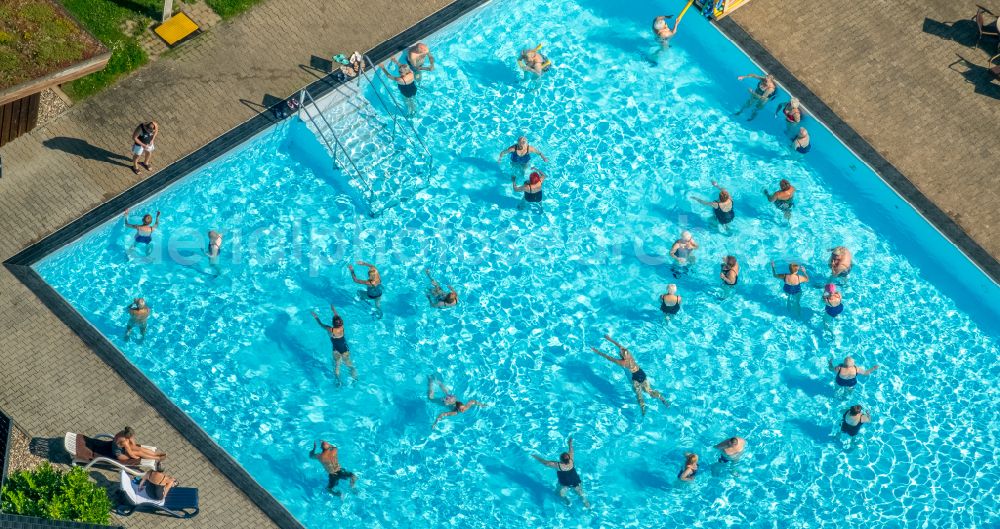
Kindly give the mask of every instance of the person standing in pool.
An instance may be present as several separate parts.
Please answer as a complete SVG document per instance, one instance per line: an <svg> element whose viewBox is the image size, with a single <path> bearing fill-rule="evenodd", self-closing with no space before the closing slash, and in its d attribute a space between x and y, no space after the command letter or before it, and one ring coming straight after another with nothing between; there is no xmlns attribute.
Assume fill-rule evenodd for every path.
<svg viewBox="0 0 1000 529"><path fill-rule="evenodd" d="M791 97L789 102L779 105L774 114L776 118L779 112L783 112L786 122L786 134L792 135L801 121L802 117L800 107L799 109L800 103L799 98Z"/></svg>
<svg viewBox="0 0 1000 529"><path fill-rule="evenodd" d="M679 18L675 20L672 28L668 26L667 20L673 17L673 15L669 15L665 16L658 16L654 19L652 29L662 49L667 49L669 46L669 42L672 37L675 36L680 20Z"/></svg>
<svg viewBox="0 0 1000 529"><path fill-rule="evenodd" d="M842 363L835 366L832 358L828 358L828 366L829 370L835 373L835 384L841 396L846 396L851 394L858 381L856 376L861 375L867 376L881 367L876 364L871 369L866 369L861 366L857 366L851 356L847 356Z"/></svg>
<svg viewBox="0 0 1000 529"><path fill-rule="evenodd" d="M811 149L810 138L807 129L803 127L800 127L797 134L793 139L791 147L797 152L801 154L807 154Z"/></svg>
<svg viewBox="0 0 1000 529"><path fill-rule="evenodd" d="M852 267L852 254L845 246L837 246L830 249L831 255L829 261L829 265L831 272L831 277L838 277L845 278L850 274Z"/></svg>
<svg viewBox="0 0 1000 529"><path fill-rule="evenodd" d="M698 458L697 454L686 452L685 455L685 466L678 475L678 478L683 481L693 481L698 471Z"/></svg>
<svg viewBox="0 0 1000 529"><path fill-rule="evenodd" d="M681 296L677 295L677 288L676 284L668 284L666 293L660 296L661 306L660 304L660 309L665 315L665 319L668 321L681 310Z"/></svg>
<svg viewBox="0 0 1000 529"><path fill-rule="evenodd" d="M160 216L160 212L156 210L155 221L153 216L146 214L143 216L141 225L130 224L128 221L129 209L126 208L123 215L124 223L125 227L136 230L133 244L129 247L129 251L135 249L138 244L145 244L145 254L149 255L151 251L152 234L158 226Z"/></svg>
<svg viewBox="0 0 1000 529"><path fill-rule="evenodd" d="M791 216L791 212L794 204L794 197L796 189L786 178L779 181L779 190L772 194L765 188L763 192L768 201L774 203L775 207L783 212L786 220L790 220Z"/></svg>
<svg viewBox="0 0 1000 529"><path fill-rule="evenodd" d="M728 231L728 226L735 218L734 204L730 194L725 188L720 187L714 180L711 184L719 190L718 201L708 201L695 197L691 197L692 200L706 206L712 207L715 218L723 231Z"/></svg>
<svg viewBox="0 0 1000 529"><path fill-rule="evenodd" d="M339 462L338 448L321 439L320 444L321 451L317 454L315 441L309 454L309 458L316 459L321 463L328 474L328 482L326 487L329 492L336 496L341 496L341 492L335 489L341 479L350 479L350 488L354 488L358 477L353 473L342 468Z"/></svg>
<svg viewBox="0 0 1000 529"><path fill-rule="evenodd" d="M208 243L206 251L206 256L208 257L210 266L214 271L216 276L220 275L219 263L219 259L221 251L222 239L222 235L213 229L208 232Z"/></svg>
<svg viewBox="0 0 1000 529"><path fill-rule="evenodd" d="M674 259L674 264L672 267L672 273L675 278L679 278L688 271L688 266L694 261L693 250L698 249L698 244L694 240L690 232L685 230L682 233L680 238L674 242L670 249L669 253L670 257Z"/></svg>
<svg viewBox="0 0 1000 529"><path fill-rule="evenodd" d="M751 78L759 80L758 84L755 89L749 90L750 96L744 104L734 115L739 115L749 108L753 107L752 114L747 121L752 121L757 115L775 95L776 87L775 81L773 75L769 74L762 76L754 74L739 76L737 79L741 81L747 78Z"/></svg>
<svg viewBox="0 0 1000 529"><path fill-rule="evenodd" d="M445 292L441 285L431 276L429 268L424 271L431 283L431 287L427 293L428 300L433 308L444 308L456 306L458 302L457 292L448 284L448 292Z"/></svg>
<svg viewBox="0 0 1000 529"><path fill-rule="evenodd" d="M419 81L422 71L433 71L435 67L435 60L428 46L422 42L418 42L407 49L404 55L405 66L406 64ZM391 59L398 65L402 65L396 57ZM429 65L425 67L425 63L429 60Z"/></svg>
<svg viewBox="0 0 1000 529"><path fill-rule="evenodd" d="M407 116L413 116L416 111L415 96L416 98L417 90L416 78L409 66L405 64L399 64L398 68L399 76L392 75L386 68L384 64L380 64L379 67L386 76L393 81L395 81L407 107Z"/></svg>
<svg viewBox="0 0 1000 529"><path fill-rule="evenodd" d="M509 154L510 163L515 177L527 172L532 153L538 154L545 163L549 161L542 152L529 144L526 137L522 136L518 138L517 143L507 148L500 153L497 160L499 164L505 155Z"/></svg>
<svg viewBox="0 0 1000 529"><path fill-rule="evenodd" d="M786 307L789 311L794 313L797 317L801 315L801 309L800 302L803 284L808 284L809 278L806 273L805 267L794 263L789 263L789 273L777 273L775 267L774 261L771 261L772 274L776 278L783 280L783 290L786 295Z"/></svg>
<svg viewBox="0 0 1000 529"><path fill-rule="evenodd" d="M533 167L527 181L522 185L517 185L516 181L517 177L513 175L511 177L512 191L524 193L522 199L517 208L521 210L528 208L540 213L543 211L542 206L543 193L542 188L543 183L547 177L543 172Z"/></svg>
<svg viewBox="0 0 1000 529"><path fill-rule="evenodd" d="M151 171L150 159L155 147L154 143L159 131L158 124L154 121L144 123L140 123L133 132L132 167L134 173L139 175L140 156L145 156L141 164L147 171Z"/></svg>
<svg viewBox="0 0 1000 529"><path fill-rule="evenodd" d="M720 278L723 284L722 294L721 298L726 299L731 295L739 281L739 264L737 260L734 256L730 255L725 257L721 265L720 272Z"/></svg>
<svg viewBox="0 0 1000 529"><path fill-rule="evenodd" d="M646 405L643 398L643 392L661 401L665 406L669 406L669 402L657 391L652 388L650 381L645 373L638 365L630 351L608 335L604 335L604 339L615 345L619 350L619 357L617 358L608 355L594 347L590 348L596 353L606 359L630 372L632 386L643 416L646 412Z"/></svg>
<svg viewBox="0 0 1000 529"><path fill-rule="evenodd" d="M330 305L333 317L330 326L323 323L315 311L310 312L317 324L327 331L330 339L333 351L334 374L337 381L338 386L342 385L340 377L340 368L342 363L349 368L352 379L356 382L358 377L356 369L351 359L349 347L347 343L345 335L344 322L337 312L334 306Z"/></svg>
<svg viewBox="0 0 1000 529"><path fill-rule="evenodd" d="M714 447L720 451L718 463L726 463L735 462L741 459L746 449L746 440L740 437L732 437L719 443Z"/></svg>
<svg viewBox="0 0 1000 529"><path fill-rule="evenodd" d="M151 313L150 309L146 304L143 298L135 298L132 304L127 307L127 311L129 315L129 320L127 324L124 339L127 343L130 340L133 328L138 326L140 334L139 343L144 342L147 328L148 319Z"/></svg>
<svg viewBox="0 0 1000 529"><path fill-rule="evenodd" d="M861 405L853 405L843 413L840 429L842 433L846 433L850 437L853 443L853 438L859 434L863 424L871 422L870 414L863 412Z"/></svg>
<svg viewBox="0 0 1000 529"><path fill-rule="evenodd" d="M483 404L475 400L471 400L466 403L459 401L455 395L451 393L447 387L438 379L433 376L428 376L428 400L438 403L452 409L438 414L432 425L432 430L442 418L456 415L467 411L476 406L483 406ZM435 383L441 390L443 395L440 400L435 398Z"/></svg>
<svg viewBox="0 0 1000 529"><path fill-rule="evenodd" d="M368 268L367 279L359 279L355 273L354 266L348 263L348 268L355 283L365 285L367 289L358 291L358 296L360 300L367 303L374 302L377 317L381 318L382 312L380 305L380 300L383 294L380 274L375 266L369 263L359 260L357 264Z"/></svg>
<svg viewBox="0 0 1000 529"><path fill-rule="evenodd" d="M551 66L551 62L536 49L530 48L524 48L521 52L518 63L522 70L532 73L537 77L541 76Z"/></svg>
<svg viewBox="0 0 1000 529"><path fill-rule="evenodd" d="M536 454L532 454L532 457L539 462L548 467L556 469L557 473L558 489L558 494L568 505L569 501L566 495L567 488L575 491L583 502L585 507L589 509L590 505L582 489L582 481L575 468L575 463L572 436L568 437L568 451L561 454L558 461L553 461L547 460Z"/></svg>
<svg viewBox="0 0 1000 529"><path fill-rule="evenodd" d="M836 290L836 286L830 283L825 286L823 296L825 315L825 323L828 325L844 311L844 306L842 302L842 294Z"/></svg>

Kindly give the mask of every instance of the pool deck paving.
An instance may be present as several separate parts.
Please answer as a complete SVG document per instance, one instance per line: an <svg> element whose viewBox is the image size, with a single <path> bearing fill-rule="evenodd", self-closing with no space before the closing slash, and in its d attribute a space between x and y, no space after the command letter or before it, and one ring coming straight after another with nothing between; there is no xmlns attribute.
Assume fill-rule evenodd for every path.
<svg viewBox="0 0 1000 529"><path fill-rule="evenodd" d="M172 163L262 111L266 95L282 99L318 77L306 68L312 56L329 58L337 53L368 49L396 35L450 3L446 0L269 0L230 21L225 22L168 53L110 89L69 109L65 114L0 149L4 170L0 185L0 257L4 260L150 175L131 173L128 157L132 131L138 122L156 119L162 128L153 162L156 170ZM201 513L190 521L140 513L111 520L130 528L192 528L263 529L277 525L141 397L4 267L0 272L0 374L0 407L33 437L56 440L69 431L88 433L115 432L126 425L133 426L141 443L152 444L168 452L168 471L186 485L200 488ZM322 469L317 465L317 483L323 483ZM126 305L129 299L107 301ZM109 471L103 478L116 479Z"/></svg>
<svg viewBox="0 0 1000 529"><path fill-rule="evenodd" d="M328 58L335 53L369 49L448 4L449 0L270 0L173 50L112 88L76 106L63 115L2 149L4 171L0 186L0 257L4 260L150 175L132 175L127 157L132 128L139 122L155 118L161 126L154 163L158 168L174 162L260 112L266 95L282 98L317 78L306 68L312 55ZM972 17L975 4L942 0L901 0L890 5L883 2L810 2L791 9L782 0L756 0L732 17L995 257L1000 255L1000 242L994 234L1000 209L996 141L1000 136L1000 91L975 76L989 54L963 45L970 39L968 24L951 22ZM201 490L201 514L186 522L142 513L113 520L128 527L214 527L261 529L276 525L5 268L0 273L0 351L3 355L0 406L34 437L59 438L68 430L90 433L112 432L128 424L138 431L140 442L153 443L170 453L170 473ZM964 74L949 68L957 53L970 61ZM124 305L130 300L108 300Z"/></svg>

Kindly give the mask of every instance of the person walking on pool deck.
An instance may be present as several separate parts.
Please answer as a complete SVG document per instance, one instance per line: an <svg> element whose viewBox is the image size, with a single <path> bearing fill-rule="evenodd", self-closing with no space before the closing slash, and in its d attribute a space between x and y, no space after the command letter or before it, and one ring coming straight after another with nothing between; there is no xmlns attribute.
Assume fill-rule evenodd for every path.
<svg viewBox="0 0 1000 529"><path fill-rule="evenodd" d="M154 500L161 500L165 499L171 489L177 485L177 480L169 475L165 474L162 468L159 471L151 470L143 474L139 483L137 489L141 491L145 488L147 496Z"/></svg>
<svg viewBox="0 0 1000 529"><path fill-rule="evenodd" d="M543 211L542 206L543 193L542 189L543 183L547 177L543 172L533 167L528 179L523 185L517 185L516 181L517 177L514 175L511 176L512 191L524 193L522 199L518 206L519 211L530 207L531 209L540 213Z"/></svg>
<svg viewBox="0 0 1000 529"><path fill-rule="evenodd" d="M352 379L356 382L358 377L356 369L351 359L349 347L346 340L344 326L344 322L337 312L334 306L330 305L333 318L330 326L323 323L314 310L311 313L318 325L328 332L333 351L334 373L338 386L342 385L340 377L340 367L343 362L349 369Z"/></svg>
<svg viewBox="0 0 1000 529"><path fill-rule="evenodd" d="M538 154L545 163L549 161L543 153L528 143L528 139L524 136L518 138L517 143L507 148L500 153L498 157L498 163L502 162L504 155L509 154L510 163L514 174L511 176L519 176L527 171L531 158L532 153Z"/></svg>
<svg viewBox="0 0 1000 529"><path fill-rule="evenodd" d="M852 267L852 254L849 249L843 246L837 246L830 249L831 255L829 261L829 265L832 277L838 277L845 278L850 274Z"/></svg>
<svg viewBox="0 0 1000 529"><path fill-rule="evenodd" d="M153 216L146 214L142 217L142 225L137 225L127 222L130 209L126 208L123 214L124 223L125 227L136 230L133 244L129 248L130 250L135 249L138 244L145 244L146 255L150 254L151 250L152 234L158 226L160 216L160 212L156 211L155 220Z"/></svg>
<svg viewBox="0 0 1000 529"><path fill-rule="evenodd" d="M720 187L714 180L711 184L719 190L718 201L706 201L696 197L689 197L694 201L713 208L713 213L720 226L723 231L728 231L728 226L735 218L734 204L730 194L727 189Z"/></svg>
<svg viewBox="0 0 1000 529"><path fill-rule="evenodd" d="M746 446L746 440L740 437L734 436L715 445L716 449L720 450L718 463L725 463L736 462L743 456Z"/></svg>
<svg viewBox="0 0 1000 529"><path fill-rule="evenodd" d="M309 455L310 458L319 460L328 474L327 490L337 497L341 496L341 492L335 489L341 479L350 479L350 488L354 489L358 477L353 473L342 468L339 462L338 453L338 448L330 444L325 441L321 440L320 445L321 451L317 454L315 441Z"/></svg>
<svg viewBox="0 0 1000 529"><path fill-rule="evenodd" d="M406 64L419 81L422 71L433 71L435 67L435 60L428 46L422 42L418 42L407 49L404 55ZM392 60L398 65L402 64L394 56ZM425 62L429 60L429 66L424 66Z"/></svg>
<svg viewBox="0 0 1000 529"><path fill-rule="evenodd" d="M433 308L444 308L456 306L458 302L457 293L451 285L448 285L448 290L446 293L437 281L433 279L428 268L424 270L431 283L431 287L427 292L428 300Z"/></svg>
<svg viewBox="0 0 1000 529"><path fill-rule="evenodd" d="M698 458L697 454L686 452L685 454L685 466L678 475L678 478L683 481L693 481L698 471Z"/></svg>
<svg viewBox="0 0 1000 529"><path fill-rule="evenodd" d="M857 366L851 356L847 356L842 363L834 366L832 357L828 359L828 369L836 374L835 383L839 392L844 396L851 394L858 381L857 380L857 375L868 375L881 367L876 364L871 369L866 369L862 366Z"/></svg>
<svg viewBox="0 0 1000 529"><path fill-rule="evenodd" d="M131 459L150 459L158 461L162 461L166 456L165 452L156 452L135 442L135 431L130 427L126 426L123 430L119 432L113 437L111 451L114 458L121 462L125 462Z"/></svg>
<svg viewBox="0 0 1000 529"><path fill-rule="evenodd" d="M358 259L357 264L368 268L367 279L359 279L355 273L353 265L348 264L348 268L355 283L365 285L367 289L358 291L358 296L361 301L367 302L374 302L377 316L381 319L382 313L380 306L380 299L383 293L381 285L381 281L380 274L377 268L373 265Z"/></svg>
<svg viewBox="0 0 1000 529"><path fill-rule="evenodd" d="M860 405L854 405L845 411L843 415L840 429L842 433L847 433L850 438L852 438L859 434L863 424L871 421L870 414L864 413Z"/></svg>
<svg viewBox="0 0 1000 529"><path fill-rule="evenodd" d="M677 288L676 284L669 284L666 289L666 293L660 296L661 305L660 306L660 310L664 313L666 321L668 321L681 310L681 296L677 295Z"/></svg>
<svg viewBox="0 0 1000 529"><path fill-rule="evenodd" d="M646 412L646 406L643 397L643 393L646 393L662 402L665 406L669 406L669 402L657 391L651 388L651 384L646 374L638 365L630 351L608 335L604 335L604 339L616 346L619 350L619 357L617 358L608 355L594 347L590 348L596 353L615 364L629 371L631 375L631 383L643 416Z"/></svg>
<svg viewBox="0 0 1000 529"><path fill-rule="evenodd" d="M802 284L808 284L809 278L806 274L805 267L794 263L789 263L789 273L777 273L775 267L774 261L771 261L772 274L776 278L783 280L783 290L786 295L786 308L797 316L801 316L801 309L800 304L802 289Z"/></svg>
<svg viewBox="0 0 1000 529"><path fill-rule="evenodd" d="M791 216L791 212L794 204L794 197L796 189L786 178L779 181L779 190L771 194L766 187L763 192L768 201L774 203L775 207L783 212L786 220L790 220Z"/></svg>
<svg viewBox="0 0 1000 529"><path fill-rule="evenodd" d="M753 90L749 90L750 96L744 104L734 115L739 115L748 108L753 107L752 114L747 121L752 121L757 115L775 95L776 87L773 75L769 74L762 76L754 74L750 74L737 77L741 81L746 78L751 78L759 80L758 84Z"/></svg>
<svg viewBox="0 0 1000 529"><path fill-rule="evenodd" d="M144 342L147 328L148 319L151 313L150 309L146 304L143 298L135 298L133 302L126 309L129 315L129 320L127 324L124 339L127 343L130 340L133 328L138 326L140 334L139 343Z"/></svg>
<svg viewBox="0 0 1000 529"><path fill-rule="evenodd" d="M556 469L557 473L558 487L558 494L568 505L569 501L566 495L567 489L573 489L581 498L586 508L591 507L582 489L582 481L575 468L575 463L572 436L568 437L568 451L561 454L558 461L551 461L543 458L536 454L532 454L532 457L539 462L548 467Z"/></svg>
<svg viewBox="0 0 1000 529"><path fill-rule="evenodd" d="M413 116L416 111L415 97L417 93L418 87L416 83L416 78L409 66L405 64L399 64L398 68L399 76L392 75L386 68L384 64L380 64L379 67L389 79L395 81L407 107L407 116Z"/></svg>
<svg viewBox="0 0 1000 529"><path fill-rule="evenodd" d="M139 161L140 156L144 156L143 162L141 162L142 167L149 171L151 170L150 158L155 148L154 143L159 131L158 125L154 120L146 123L140 123L133 132L132 163L132 169L135 174L139 174Z"/></svg>
<svg viewBox="0 0 1000 529"><path fill-rule="evenodd" d="M432 430L442 418L456 415L467 411L475 406L483 406L483 404L475 400L471 400L466 403L459 401L440 380L432 376L428 376L428 400L439 403L453 409L438 414L432 425ZM440 388L443 394L442 398L439 400L435 398L435 383Z"/></svg>

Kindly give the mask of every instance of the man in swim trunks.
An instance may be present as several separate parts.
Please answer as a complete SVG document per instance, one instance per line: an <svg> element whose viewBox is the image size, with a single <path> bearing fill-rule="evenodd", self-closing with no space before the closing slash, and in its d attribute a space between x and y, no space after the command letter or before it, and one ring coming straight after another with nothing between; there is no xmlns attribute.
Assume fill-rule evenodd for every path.
<svg viewBox="0 0 1000 529"><path fill-rule="evenodd" d="M835 382L838 392L842 397L851 394L858 381L857 380L857 375L868 375L881 367L876 364L871 369L866 369L862 366L856 365L854 360L851 356L847 356L842 363L835 366L831 357L828 361L828 369L836 374Z"/></svg>
<svg viewBox="0 0 1000 529"><path fill-rule="evenodd" d="M416 111L415 97L417 93L417 89L416 78L409 66L405 64L399 64L398 68L399 72L399 76L394 76L386 69L384 64L380 64L379 67L389 79L395 81L407 107L407 116L413 116Z"/></svg>
<svg viewBox="0 0 1000 529"><path fill-rule="evenodd" d="M129 341L134 327L138 327L140 332L139 344L144 341L147 327L147 320L151 313L150 309L146 304L143 298L135 298L132 304L127 307L127 311L129 315L129 320L127 324L124 338L127 343Z"/></svg>
<svg viewBox="0 0 1000 529"><path fill-rule="evenodd" d="M558 461L551 461L543 458L536 454L532 454L532 457L545 466L556 469L557 473L558 487L558 494L568 506L569 501L566 495L567 489L573 489L581 498L586 508L591 507L582 489L582 481L575 468L575 464L572 437L571 435L568 440L568 451L561 454Z"/></svg>
<svg viewBox="0 0 1000 529"><path fill-rule="evenodd" d="M158 125L154 120L146 123L140 123L133 132L132 165L134 174L139 174L139 157L144 155L144 160L140 163L147 171L151 170L150 160L152 153L155 149L154 143L158 133Z"/></svg>
<svg viewBox="0 0 1000 529"><path fill-rule="evenodd" d="M659 16L654 19L653 24L653 31L662 48L665 49L669 47L669 40L674 36L675 36L680 19L676 19L672 28L668 27L667 20L673 16L669 15L667 16Z"/></svg>
<svg viewBox="0 0 1000 529"><path fill-rule="evenodd" d="M427 293L428 300L433 308L445 308L457 305L458 299L457 293L451 285L448 285L448 292L445 292L441 285L431 276L429 268L424 271L431 283L431 288Z"/></svg>
<svg viewBox="0 0 1000 529"><path fill-rule="evenodd" d="M145 244L146 255L149 255L151 251L152 233L158 226L160 216L160 212L156 210L155 223L153 216L147 214L143 216L141 225L130 224L128 221L129 209L126 208L123 215L124 223L125 227L135 229L136 232L133 243L129 249L133 249L139 244Z"/></svg>
<svg viewBox="0 0 1000 529"><path fill-rule="evenodd" d="M435 60L427 45L423 43L417 43L407 49L405 53L405 63L417 78L419 80L422 71L433 71L435 67ZM397 65L402 64L395 58L391 58ZM423 66L428 59L429 61L429 66Z"/></svg>
<svg viewBox="0 0 1000 529"><path fill-rule="evenodd" d="M763 109L770 100L774 97L776 89L776 84L773 75L769 74L762 76L754 74L747 74L749 75L739 76L738 81L747 78L759 79L759 83L755 89L749 90L750 96L744 104L734 115L739 115L747 109L753 107L753 111L748 121L752 121L757 115L759 110Z"/></svg>
<svg viewBox="0 0 1000 529"><path fill-rule="evenodd" d="M669 253L670 257L674 259L674 265L672 266L673 276L679 279L687 270L688 265L694 261L693 250L698 249L698 244L694 241L691 232L684 230L680 238L674 242L670 249Z"/></svg>
<svg viewBox="0 0 1000 529"><path fill-rule="evenodd" d="M483 404L475 400L471 400L466 403L459 401L440 380L432 376L428 376L428 400L439 403L447 407L451 408L451 410L438 414L432 426L432 430L442 418L456 415L467 411L476 406L483 406ZM435 382L443 393L443 397L439 400L435 398Z"/></svg>
<svg viewBox="0 0 1000 529"><path fill-rule="evenodd" d="M838 246L830 249L831 255L829 261L829 265L832 277L847 277L850 273L852 266L852 255L849 249L843 246Z"/></svg>
<svg viewBox="0 0 1000 529"><path fill-rule="evenodd" d="M771 261L771 267L773 276L783 280L783 290L786 295L786 309L794 313L797 317L801 315L801 310L800 303L803 284L808 284L809 278L806 274L805 267L795 263L789 263L789 273L777 273L774 261Z"/></svg>
<svg viewBox="0 0 1000 529"><path fill-rule="evenodd" d="M632 386L643 416L646 412L646 406L643 397L643 392L661 401L665 406L669 406L669 402L657 391L652 388L650 381L644 371L639 367L630 351L608 335L604 335L604 339L615 345L619 350L619 357L617 358L608 355L594 347L590 348L596 353L606 359L630 372Z"/></svg>
<svg viewBox="0 0 1000 529"><path fill-rule="evenodd" d="M808 132L805 127L800 127L797 134L792 142L792 148L797 152L801 154L807 154L811 149L810 138Z"/></svg>
<svg viewBox="0 0 1000 529"><path fill-rule="evenodd" d="M716 449L720 450L718 463L725 463L736 462L743 456L746 446L746 440L740 437L732 437L715 445Z"/></svg>
<svg viewBox="0 0 1000 529"><path fill-rule="evenodd" d="M381 285L380 273L374 265L358 260L357 264L368 268L367 279L359 279L356 275L353 266L348 263L348 267L354 282L366 286L366 290L360 290L357 292L360 300L366 302L374 302L377 317L382 318L382 311L380 307L380 299L383 293Z"/></svg>
<svg viewBox="0 0 1000 529"><path fill-rule="evenodd" d="M498 157L498 163L502 162L504 156L508 154L513 172L512 176L520 176L527 172L531 158L532 153L538 154L545 163L549 161L542 152L529 144L526 137L522 136L518 138L517 143L507 148L500 153Z"/></svg>
<svg viewBox="0 0 1000 529"><path fill-rule="evenodd" d="M765 188L763 192L768 201L774 203L776 208L782 211L786 220L790 220L791 216L791 212L794 204L794 196L796 189L788 180L782 179L779 183L779 190L772 194Z"/></svg>
<svg viewBox="0 0 1000 529"><path fill-rule="evenodd" d="M337 312L334 306L330 305L333 317L330 326L324 324L313 310L311 313L318 325L327 331L330 338L333 351L334 369L334 373L338 386L341 386L340 371L340 367L342 363L348 367L353 380L357 381L357 372L350 356L350 351L345 337L344 322Z"/></svg>
<svg viewBox="0 0 1000 529"><path fill-rule="evenodd" d="M342 468L339 462L338 455L338 448L329 444L321 439L320 443L321 451L316 454L316 445L315 441L309 455L310 458L319 460L328 474L327 490L337 497L341 496L341 492L334 489L341 479L349 479L351 488L353 489L357 480L357 476L353 473Z"/></svg>

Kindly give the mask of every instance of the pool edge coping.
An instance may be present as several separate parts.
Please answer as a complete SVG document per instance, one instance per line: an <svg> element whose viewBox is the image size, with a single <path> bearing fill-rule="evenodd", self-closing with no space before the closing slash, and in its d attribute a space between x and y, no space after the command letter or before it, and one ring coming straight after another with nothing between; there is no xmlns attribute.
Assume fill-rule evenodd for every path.
<svg viewBox="0 0 1000 529"><path fill-rule="evenodd" d="M728 17L721 20L713 20L712 24L758 66L765 72L773 74L783 89L799 99L813 117L820 122L853 154L869 167L892 191L908 204L933 228L960 251L971 263L996 284L1000 286L1000 261L984 248L898 169L795 75L764 46L736 21Z"/></svg>
<svg viewBox="0 0 1000 529"><path fill-rule="evenodd" d="M126 207L144 200L252 139L269 128L293 117L296 113L277 120L271 114L272 106L238 125L169 165L152 176L133 185L114 197L89 210L41 239L25 247L3 262L5 268L27 288L61 321L71 330L140 397L277 526L283 529L307 529L299 520L187 414L168 398L165 393L38 274L33 265L120 213ZM408 28L374 46L366 53L377 65L417 41L433 34L485 4L491 0L454 0ZM295 91L305 89L318 98L331 92L348 81L334 79L331 72Z"/></svg>

